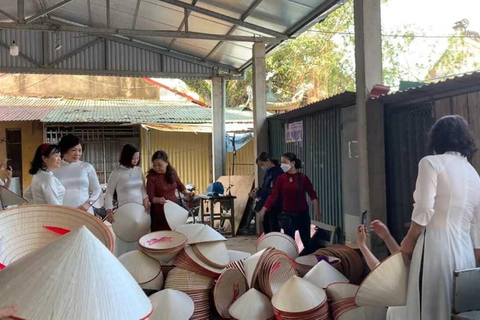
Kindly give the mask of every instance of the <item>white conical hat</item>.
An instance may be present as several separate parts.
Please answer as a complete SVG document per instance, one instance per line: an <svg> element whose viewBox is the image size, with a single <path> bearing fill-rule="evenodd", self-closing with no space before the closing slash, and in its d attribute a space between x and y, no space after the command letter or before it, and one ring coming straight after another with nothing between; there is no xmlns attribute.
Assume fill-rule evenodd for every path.
<svg viewBox="0 0 480 320"><path fill-rule="evenodd" d="M408 271L404 263L403 257L401 251L389 257L376 267L365 279L360 286L355 299L357 305L362 306L379 307L404 306L406 302Z"/></svg>
<svg viewBox="0 0 480 320"><path fill-rule="evenodd" d="M264 249L256 253L249 258L244 261L244 267L246 275L247 282L249 286L249 289L253 287L255 283L254 282L255 273L257 272L259 262L261 262L261 259L264 254L269 250L265 249Z"/></svg>
<svg viewBox="0 0 480 320"><path fill-rule="evenodd" d="M232 250L228 250L229 260L230 262L234 262L247 259L251 257L251 254L247 252Z"/></svg>
<svg viewBox="0 0 480 320"><path fill-rule="evenodd" d="M113 235L106 225L99 219L90 214L77 209L65 206L43 205L29 205L9 209L1 212L0 217L0 270L3 265L7 266L17 260L28 254L37 250L58 239L61 235L65 234L82 226L86 226L110 251L113 251L114 245Z"/></svg>
<svg viewBox="0 0 480 320"><path fill-rule="evenodd" d="M224 241L218 241L214 242L198 243L191 246L196 255L203 261L213 267L220 268L225 268L228 263L230 262L228 253L226 245Z"/></svg>
<svg viewBox="0 0 480 320"><path fill-rule="evenodd" d="M185 224L187 220L189 214L187 210L175 203L169 200L168 199L164 205L164 207L165 217L169 226L171 230L175 230L178 226Z"/></svg>
<svg viewBox="0 0 480 320"><path fill-rule="evenodd" d="M271 302L265 295L253 288L244 294L236 301L230 306L229 311L230 315L234 318L240 320L265 320L273 318L274 314Z"/></svg>
<svg viewBox="0 0 480 320"><path fill-rule="evenodd" d="M175 231L179 232L186 236L188 240L188 244L193 244L207 242L222 241L226 241L226 238L209 226L201 224L185 224L177 227Z"/></svg>
<svg viewBox="0 0 480 320"><path fill-rule="evenodd" d="M114 221L112 224L113 229L117 237L127 242L136 242L150 230L151 218L146 212L144 206L136 203L127 203L118 208L114 215Z"/></svg>
<svg viewBox="0 0 480 320"><path fill-rule="evenodd" d="M303 278L323 289L327 288L330 284L335 283L348 283L349 281L345 276L327 262L325 261L321 261L307 273Z"/></svg>
<svg viewBox="0 0 480 320"><path fill-rule="evenodd" d="M171 289L165 289L154 294L149 297L154 307L154 313L150 316L149 320L187 320L191 318L194 312L194 302L186 293L179 291Z"/></svg>
<svg viewBox="0 0 480 320"><path fill-rule="evenodd" d="M387 308L359 307L352 309L348 310L341 314L335 319L339 320L383 320L386 318Z"/></svg>
<svg viewBox="0 0 480 320"><path fill-rule="evenodd" d="M55 319L145 319L153 312L151 303L135 280L113 255L87 228L82 227L59 238L47 246L20 259L1 271L0 282L0 308L16 305L19 309L16 316L20 318L32 320Z"/></svg>
<svg viewBox="0 0 480 320"><path fill-rule="evenodd" d="M326 294L324 290L297 276L292 276L272 298L272 303L274 308L281 312L296 313L300 313L312 310L322 305L326 302Z"/></svg>
<svg viewBox="0 0 480 320"><path fill-rule="evenodd" d="M289 236L279 232L270 232L260 239L258 243L256 248L257 252L262 250L268 247L271 247L284 252L292 259L295 260L299 255L299 250L297 245L293 239Z"/></svg>
<svg viewBox="0 0 480 320"><path fill-rule="evenodd" d="M6 188L2 187L0 189L0 197L1 205L5 207L5 206L22 205L29 202L27 200L13 192Z"/></svg>
<svg viewBox="0 0 480 320"><path fill-rule="evenodd" d="M231 318L228 311L230 306L244 294L245 294L248 289L245 277L243 275L240 270L234 269L226 269L220 276L217 281L215 285L213 296L216 309L219 315L223 318Z"/></svg>
<svg viewBox="0 0 480 320"><path fill-rule="evenodd" d="M355 297L356 293L358 290L359 286L347 283L334 283L329 285L326 289L327 295L333 302L337 301Z"/></svg>
<svg viewBox="0 0 480 320"><path fill-rule="evenodd" d="M118 258L123 265L130 273L141 287L145 285L152 290L160 290L163 283L163 277L161 269L161 265L159 261L154 259L150 257L138 250L135 250L124 254ZM152 282L152 284L147 285Z"/></svg>

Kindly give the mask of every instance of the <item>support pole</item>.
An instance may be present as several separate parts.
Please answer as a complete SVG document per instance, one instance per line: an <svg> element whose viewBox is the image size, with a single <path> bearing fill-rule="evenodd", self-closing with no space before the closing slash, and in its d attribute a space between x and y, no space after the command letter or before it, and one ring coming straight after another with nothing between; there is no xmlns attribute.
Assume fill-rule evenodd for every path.
<svg viewBox="0 0 480 320"><path fill-rule="evenodd" d="M372 219L370 196L369 163L369 152L367 143L368 139L367 130L367 124L375 125L368 120L367 103L371 91L374 85L382 83L382 63L381 40L381 31L380 0L354 0L355 42L356 82L356 89L357 93L356 98L358 134L359 166L359 184L360 208L359 212L367 210L370 222Z"/></svg>
<svg viewBox="0 0 480 320"><path fill-rule="evenodd" d="M265 53L265 43L254 43L253 48L253 74L252 78L253 90L253 107L254 129L254 142L255 159L261 152L266 151L267 153L269 148L268 137L268 126L266 118L267 117L266 104L266 76ZM257 166L255 166L255 184L258 188L263 177L259 171Z"/></svg>
<svg viewBox="0 0 480 320"><path fill-rule="evenodd" d="M19 23L25 23L25 7L24 0L17 0L17 11L18 19Z"/></svg>
<svg viewBox="0 0 480 320"><path fill-rule="evenodd" d="M213 77L212 82L212 149L213 181L217 181L222 176L226 173L225 167L226 165L226 133L225 124L226 94L225 80L221 77Z"/></svg>

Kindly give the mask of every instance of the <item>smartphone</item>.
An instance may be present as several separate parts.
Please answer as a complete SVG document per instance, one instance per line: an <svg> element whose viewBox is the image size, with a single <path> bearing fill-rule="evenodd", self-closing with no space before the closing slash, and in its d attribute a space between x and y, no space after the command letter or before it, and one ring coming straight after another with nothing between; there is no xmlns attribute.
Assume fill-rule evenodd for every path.
<svg viewBox="0 0 480 320"><path fill-rule="evenodd" d="M361 224L365 226L366 226L367 222L367 211L363 211L361 215Z"/></svg>

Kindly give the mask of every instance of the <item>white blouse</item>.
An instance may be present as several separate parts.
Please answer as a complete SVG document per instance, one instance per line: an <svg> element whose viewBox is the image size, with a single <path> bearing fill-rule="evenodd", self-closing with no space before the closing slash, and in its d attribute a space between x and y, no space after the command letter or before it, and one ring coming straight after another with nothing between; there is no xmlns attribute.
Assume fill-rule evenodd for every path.
<svg viewBox="0 0 480 320"><path fill-rule="evenodd" d="M61 182L54 176L52 172L47 171L39 170L33 177L31 185L27 189L24 194L24 196L30 203L37 204L41 204L62 205L64 199L65 193L65 189Z"/></svg>
<svg viewBox="0 0 480 320"><path fill-rule="evenodd" d="M82 205L88 201L94 202L100 198L102 191L97 175L93 166L87 162L79 161L71 163L62 160L61 167L54 171L54 175L58 178L65 188L66 190L64 201L64 205L70 206L76 208ZM90 207L89 212L93 214L93 207Z"/></svg>
<svg viewBox="0 0 480 320"><path fill-rule="evenodd" d="M147 196L143 174L141 167L128 168L121 166L113 171L109 176L105 199L105 209L113 209L113 196L116 190L118 205L119 207L127 203L137 203L142 205L144 200Z"/></svg>

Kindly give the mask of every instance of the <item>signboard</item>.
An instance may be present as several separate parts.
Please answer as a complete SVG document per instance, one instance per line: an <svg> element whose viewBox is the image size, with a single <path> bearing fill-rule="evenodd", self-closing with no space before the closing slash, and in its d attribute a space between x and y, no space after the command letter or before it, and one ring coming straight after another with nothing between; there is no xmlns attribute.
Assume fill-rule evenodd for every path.
<svg viewBox="0 0 480 320"><path fill-rule="evenodd" d="M301 143L303 140L303 121L298 121L300 122L296 122L290 123L285 125L285 142L288 143Z"/></svg>

